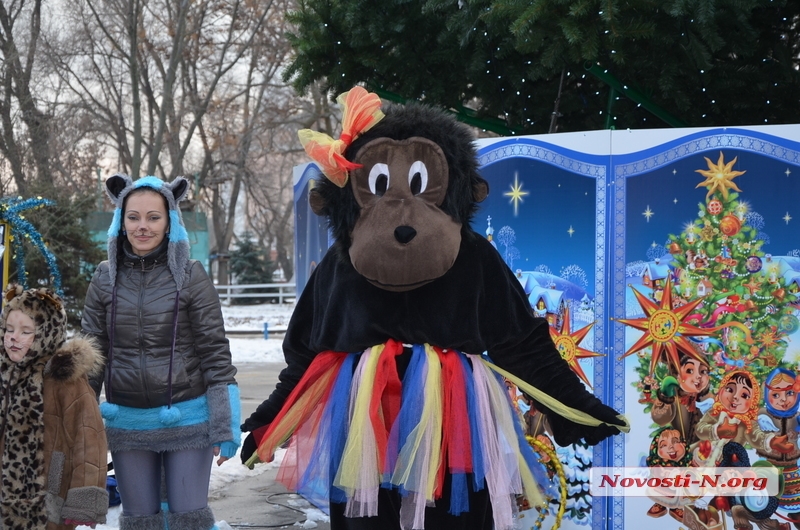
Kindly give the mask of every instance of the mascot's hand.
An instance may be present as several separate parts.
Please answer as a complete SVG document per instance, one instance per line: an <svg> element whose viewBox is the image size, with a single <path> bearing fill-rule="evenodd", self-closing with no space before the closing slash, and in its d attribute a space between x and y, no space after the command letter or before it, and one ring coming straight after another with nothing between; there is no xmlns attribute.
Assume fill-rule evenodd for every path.
<svg viewBox="0 0 800 530"><path fill-rule="evenodd" d="M676 378L672 376L666 376L661 383L659 391L662 394L667 397L673 397L676 395L679 384Z"/></svg>
<svg viewBox="0 0 800 530"><path fill-rule="evenodd" d="M242 444L240 455L242 463L245 464L256 451L269 425L264 425L250 432Z"/></svg>
<svg viewBox="0 0 800 530"><path fill-rule="evenodd" d="M594 396L590 395L591 400L589 404L580 408L584 412L605 423L598 426L588 426L575 423L551 411L547 411L547 417L550 424L555 442L562 447L578 442L582 437L588 445L595 445L607 438L620 433L620 427L625 426L625 421L620 418L618 412L604 404Z"/></svg>

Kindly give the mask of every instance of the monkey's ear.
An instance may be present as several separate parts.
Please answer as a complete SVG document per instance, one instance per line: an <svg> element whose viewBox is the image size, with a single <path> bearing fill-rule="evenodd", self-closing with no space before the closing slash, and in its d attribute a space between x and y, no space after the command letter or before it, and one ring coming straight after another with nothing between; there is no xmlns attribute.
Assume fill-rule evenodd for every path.
<svg viewBox="0 0 800 530"><path fill-rule="evenodd" d="M326 205L325 199L322 195L316 188L312 188L309 192L309 204L313 212L317 215L322 216Z"/></svg>
<svg viewBox="0 0 800 530"><path fill-rule="evenodd" d="M488 183L484 178L478 177L475 184L473 186L473 198L475 202L480 203L488 196L489 192L489 187Z"/></svg>

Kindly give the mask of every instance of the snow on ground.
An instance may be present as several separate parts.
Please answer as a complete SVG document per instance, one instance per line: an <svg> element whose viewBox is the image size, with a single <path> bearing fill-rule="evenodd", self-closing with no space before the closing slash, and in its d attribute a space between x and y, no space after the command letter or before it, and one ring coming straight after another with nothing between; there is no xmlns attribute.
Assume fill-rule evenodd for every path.
<svg viewBox="0 0 800 530"><path fill-rule="evenodd" d="M226 330L231 331L251 331L261 333L261 336L229 336L230 346L234 364L257 362L284 362L282 347L283 334L278 332L285 330L294 308L294 304L262 304L258 305L239 305L223 306L223 317ZM272 332L268 333L269 338L265 340L262 336L265 322Z"/></svg>
<svg viewBox="0 0 800 530"><path fill-rule="evenodd" d="M241 331L256 331L263 332L264 322L268 323L268 329L285 329L294 308L294 304L260 304L258 305L223 305L222 309L226 330ZM229 336L233 364L259 362L284 362L282 347L283 334L271 333L267 341L261 336ZM277 450L273 463L256 466L252 471L241 465L229 465L239 462L238 454L232 458L235 462L212 466L209 494L213 496L227 485L249 476L259 475L280 464L285 450ZM120 507L114 507L109 510L106 524L98 524L95 530L119 530L118 518L121 511ZM306 515L307 528L316 527L315 521L328 521L327 516L317 509L303 509ZM221 520L218 525L221 530L231 527ZM85 526L79 526L77 530L90 530Z"/></svg>
<svg viewBox="0 0 800 530"><path fill-rule="evenodd" d="M294 308L294 304L259 304L257 305L222 305L222 311L226 330L239 331L243 330L248 331L263 331L263 323L267 322L270 329L277 328L285 328L288 324L291 315Z"/></svg>

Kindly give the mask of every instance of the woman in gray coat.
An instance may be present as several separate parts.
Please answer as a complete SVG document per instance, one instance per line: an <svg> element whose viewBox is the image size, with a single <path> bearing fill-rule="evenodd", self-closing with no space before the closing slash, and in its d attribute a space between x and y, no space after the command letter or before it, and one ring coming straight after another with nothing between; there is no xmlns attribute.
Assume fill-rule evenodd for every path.
<svg viewBox="0 0 800 530"><path fill-rule="evenodd" d="M82 322L83 331L99 340L106 358L104 378L93 382L97 392L105 384L105 401L101 406L123 506L120 530L162 530L165 516L169 530L207 530L217 528L207 500L213 454L219 456L218 464L235 455L240 441L240 402L228 342L225 336L218 294L200 262L189 259L188 235L184 227L178 205L188 190L188 182L180 177L168 184L153 176L133 181L128 176L117 174L106 180L107 191L116 207L109 232L108 259L98 266L87 293ZM167 501L162 504L162 469Z"/></svg>

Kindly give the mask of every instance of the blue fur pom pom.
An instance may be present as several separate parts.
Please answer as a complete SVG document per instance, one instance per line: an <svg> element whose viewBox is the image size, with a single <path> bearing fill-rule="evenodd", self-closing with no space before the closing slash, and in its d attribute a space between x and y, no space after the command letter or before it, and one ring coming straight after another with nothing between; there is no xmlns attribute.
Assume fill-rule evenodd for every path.
<svg viewBox="0 0 800 530"><path fill-rule="evenodd" d="M172 425L178 423L181 419L181 413L179 409L175 407L169 407L165 406L161 408L159 414L159 418L162 424L167 425Z"/></svg>
<svg viewBox="0 0 800 530"><path fill-rule="evenodd" d="M102 402L99 407L102 417L106 420L113 420L117 418L119 414L119 409L118 405L113 404L106 402Z"/></svg>

